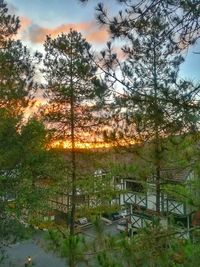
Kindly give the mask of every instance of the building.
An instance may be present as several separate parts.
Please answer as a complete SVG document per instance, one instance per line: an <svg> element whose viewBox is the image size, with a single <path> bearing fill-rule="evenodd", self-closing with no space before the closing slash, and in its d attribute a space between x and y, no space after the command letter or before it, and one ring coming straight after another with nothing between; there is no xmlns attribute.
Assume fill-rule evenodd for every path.
<svg viewBox="0 0 200 267"><path fill-rule="evenodd" d="M75 200L76 208L77 215L81 214L81 216L86 216L85 212L89 214L95 213L103 213L116 208L120 204L119 199L119 193L120 191L115 188L113 182L113 177L110 177L109 173L102 169L97 169L92 175L88 175L85 179L82 184L77 185ZM67 218L67 216L70 216L72 204L72 195L70 190L60 189L50 201L50 205L52 209L56 211L58 215L62 218Z"/></svg>
<svg viewBox="0 0 200 267"><path fill-rule="evenodd" d="M146 227L155 224L159 221L163 227L167 227L171 224L184 230L182 232L189 234L190 227L193 227L194 217L194 210L187 203L187 199L180 195L180 199L175 197L178 186L182 186L192 192L192 183L195 179L194 172L187 168L186 169L180 168L169 168L167 169L162 169L160 174L161 176L160 186L161 190L160 199L160 211L156 212L156 182L153 176L147 179L147 181L142 181L132 178L117 178L118 187L124 192L120 196L120 205L126 208L129 212L129 229L133 231L136 229Z"/></svg>

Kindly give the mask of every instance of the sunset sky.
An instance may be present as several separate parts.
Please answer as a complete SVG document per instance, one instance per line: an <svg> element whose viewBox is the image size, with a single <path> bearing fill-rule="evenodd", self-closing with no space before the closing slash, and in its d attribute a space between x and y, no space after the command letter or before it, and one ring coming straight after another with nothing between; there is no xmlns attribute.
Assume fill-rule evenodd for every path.
<svg viewBox="0 0 200 267"><path fill-rule="evenodd" d="M53 37L62 32L68 32L71 27L81 32L93 46L94 49L103 48L109 37L107 31L97 25L95 18L95 7L99 1L97 0L92 0L87 4L82 4L77 0L6 0L9 6L10 12L20 16L21 22L21 28L19 38L22 39L25 44L33 50L37 49L42 50L42 44L47 34L49 34ZM200 50L200 41L196 46L190 49L187 53L185 62L181 69L181 76L191 79L200 80L200 55L192 53ZM111 14L116 12L119 7L115 0L100 0L105 3L107 8Z"/></svg>

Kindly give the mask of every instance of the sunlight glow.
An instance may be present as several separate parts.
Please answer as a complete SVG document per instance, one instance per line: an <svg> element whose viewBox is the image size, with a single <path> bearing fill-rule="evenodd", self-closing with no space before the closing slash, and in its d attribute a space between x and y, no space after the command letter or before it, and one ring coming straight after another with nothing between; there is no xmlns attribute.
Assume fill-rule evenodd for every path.
<svg viewBox="0 0 200 267"><path fill-rule="evenodd" d="M94 142L84 142L76 141L75 146L76 149L94 149L109 148L121 146L125 147L126 146L135 144L136 143L132 140L129 141L129 142L122 140L120 141L114 142L110 142L108 143L100 141ZM51 148L71 149L72 148L71 143L70 141L66 140L65 141L61 140L56 140L58 141L53 141L50 145Z"/></svg>

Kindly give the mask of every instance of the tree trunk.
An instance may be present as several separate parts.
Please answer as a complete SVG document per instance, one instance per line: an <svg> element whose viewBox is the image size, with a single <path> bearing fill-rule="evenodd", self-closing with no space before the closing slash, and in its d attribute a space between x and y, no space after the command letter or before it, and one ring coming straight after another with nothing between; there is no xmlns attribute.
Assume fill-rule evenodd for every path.
<svg viewBox="0 0 200 267"><path fill-rule="evenodd" d="M75 217L76 207L75 203L76 199L76 168L75 147L75 131L74 110L74 96L73 75L73 48L72 39L71 41L71 52L70 71L71 75L70 78L70 92L71 90L70 99L70 114L71 134L71 176L72 182L71 203L71 208L70 229L70 240L69 246L70 244L70 249L69 266L71 267L75 267L74 243L75 225Z"/></svg>
<svg viewBox="0 0 200 267"><path fill-rule="evenodd" d="M155 129L154 127L155 135L155 170L156 190L156 212L159 213L160 213L160 198L161 194L160 185L160 143L159 128L158 115L159 117L158 100L158 90L157 71L157 61L156 48L156 44L154 40L153 59L153 75L154 95L154 105L155 105L154 109L155 115L154 113L155 121Z"/></svg>

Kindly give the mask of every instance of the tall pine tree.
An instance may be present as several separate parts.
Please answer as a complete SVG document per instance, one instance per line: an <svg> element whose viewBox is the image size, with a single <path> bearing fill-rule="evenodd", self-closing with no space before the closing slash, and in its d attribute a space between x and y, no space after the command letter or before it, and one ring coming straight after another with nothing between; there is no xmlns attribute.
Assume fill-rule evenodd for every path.
<svg viewBox="0 0 200 267"><path fill-rule="evenodd" d="M75 260L73 256L73 243L75 231L76 207L77 183L77 176L76 143L92 138L92 125L94 125L93 114L94 105L96 97L94 84L98 81L95 77L96 70L88 53L90 46L82 36L78 32L70 30L69 34L63 34L54 39L48 36L45 45L45 49L46 53L44 61L45 69L44 67L45 76L47 83L47 88L46 93L49 100L49 104L46 111L45 117L50 126L55 129L55 135L57 139L70 141L71 157L71 219L70 226L71 248L70 267L75 266Z"/></svg>
<svg viewBox="0 0 200 267"><path fill-rule="evenodd" d="M99 13L98 19L103 24L107 25L111 33L114 38L123 38L124 45L121 49L123 53L122 60L118 60L116 52L112 49L112 43L108 42L108 49L102 52L102 61L100 67L104 70L105 76L110 85L115 84L114 93L115 103L111 106L112 110L112 114L110 128L112 128L111 134L105 134L106 139L109 137L116 140L124 138L128 144L135 142L142 144L151 142L153 143L150 161L149 169L153 169L156 183L156 210L160 212L160 198L161 168L165 166L163 155L165 148L165 142L167 137L195 131L197 128L199 109L199 105L196 97L199 91L199 86L192 85L192 82L182 80L178 77L180 64L184 61L181 53L180 42L174 42L174 32L171 28L165 9L162 4L163 1L156 1L148 8L140 2L138 5L129 5L129 1L120 1L128 7L120 12L118 17L108 18L107 14L102 5L100 4L97 9ZM138 8L142 5L144 13Z"/></svg>

